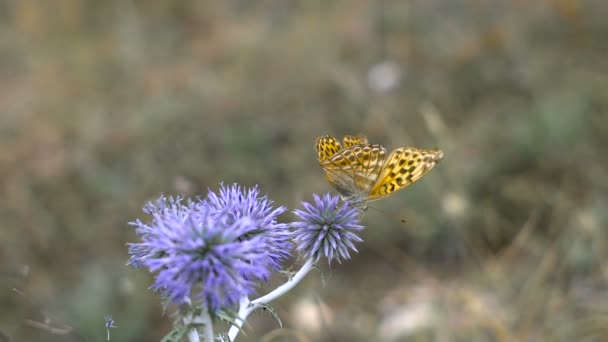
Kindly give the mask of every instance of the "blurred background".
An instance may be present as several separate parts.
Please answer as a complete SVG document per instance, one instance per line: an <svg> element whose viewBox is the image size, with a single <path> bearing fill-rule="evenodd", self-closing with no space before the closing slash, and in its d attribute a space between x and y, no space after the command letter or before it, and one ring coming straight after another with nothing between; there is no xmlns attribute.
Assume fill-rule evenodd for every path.
<svg viewBox="0 0 608 342"><path fill-rule="evenodd" d="M359 253L341 264L323 264L292 292L274 304L285 325L281 330L269 313L254 314L239 341L604 341L608 335L608 155L605 150L608 145L608 3L600 0L501 1L497 0L326 1L184 1L0 0L0 289L0 341L105 341L104 315L112 314L118 328L112 330L112 341L159 341L173 323L150 290L151 275L126 267L127 243L137 239L127 222L143 217L141 205L161 194L205 195L208 187L217 189L219 182L258 185L272 200L293 210L315 193L333 192L316 160L313 145L317 135L363 134L390 149L402 146L439 147L446 153L443 162L416 184L388 198L373 203L365 217ZM285 280L278 276L260 294Z"/></svg>

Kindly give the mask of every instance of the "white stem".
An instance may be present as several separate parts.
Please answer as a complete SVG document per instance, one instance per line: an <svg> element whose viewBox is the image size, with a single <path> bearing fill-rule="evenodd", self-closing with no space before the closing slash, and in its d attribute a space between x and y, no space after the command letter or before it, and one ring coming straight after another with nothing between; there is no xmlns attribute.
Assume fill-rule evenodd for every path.
<svg viewBox="0 0 608 342"><path fill-rule="evenodd" d="M205 315L204 319L205 321L203 327L203 335L205 338L204 342L214 342L215 338L214 333L213 326L210 315L209 314L207 310L204 311Z"/></svg>
<svg viewBox="0 0 608 342"><path fill-rule="evenodd" d="M197 327L202 327L203 339L204 342L214 342L214 336L213 325L209 313L207 309L203 307L199 315L195 316L188 315L184 320L185 325L191 327L188 333L188 342L200 342L200 338L199 333Z"/></svg>
<svg viewBox="0 0 608 342"><path fill-rule="evenodd" d="M246 297L241 298L239 306L238 316L235 320L235 325L232 326L229 331L228 336L230 342L234 342L249 314L266 304L276 299L289 291L298 284L313 267L314 263L312 259L308 259L302 267L298 270L294 276L282 285L269 293L255 300L251 301Z"/></svg>
<svg viewBox="0 0 608 342"><path fill-rule="evenodd" d="M246 295L240 298L239 309L235 323L237 325L232 325L229 330L228 337L230 342L233 342L243 326L246 319L249 314L248 307L251 303Z"/></svg>
<svg viewBox="0 0 608 342"><path fill-rule="evenodd" d="M191 342L200 342L199 334L198 333L197 329L193 328L188 332L188 341Z"/></svg>

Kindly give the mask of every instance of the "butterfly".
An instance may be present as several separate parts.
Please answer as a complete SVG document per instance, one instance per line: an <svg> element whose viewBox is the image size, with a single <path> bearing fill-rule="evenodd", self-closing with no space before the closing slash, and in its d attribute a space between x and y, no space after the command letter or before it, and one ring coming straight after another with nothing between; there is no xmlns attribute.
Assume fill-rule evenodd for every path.
<svg viewBox="0 0 608 342"><path fill-rule="evenodd" d="M325 171L327 180L340 194L344 200L350 200L353 204L365 207L367 202L383 198L414 183L431 170L443 157L443 152L438 149L420 149L412 147L400 147L394 150L387 156L386 149L378 144L369 144L367 138L361 135L357 136L347 135L343 137L342 144L333 137L327 135L316 138L315 148L321 168Z"/></svg>

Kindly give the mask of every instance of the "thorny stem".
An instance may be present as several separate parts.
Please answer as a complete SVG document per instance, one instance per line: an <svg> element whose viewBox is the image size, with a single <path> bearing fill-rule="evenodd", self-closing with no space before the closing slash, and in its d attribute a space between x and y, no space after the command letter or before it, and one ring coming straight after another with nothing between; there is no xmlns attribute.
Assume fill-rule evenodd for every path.
<svg viewBox="0 0 608 342"><path fill-rule="evenodd" d="M202 327L202 334L204 342L214 342L214 334L213 327L210 315L206 307L202 307L198 315L194 316L192 312L188 314L184 317L184 324L190 328L188 332L188 342L201 342L198 327Z"/></svg>
<svg viewBox="0 0 608 342"><path fill-rule="evenodd" d="M188 341L191 342L200 342L200 340L198 332L196 328L193 328L189 330L188 335Z"/></svg>
<svg viewBox="0 0 608 342"><path fill-rule="evenodd" d="M289 291L299 283L313 267L315 264L312 259L308 259L302 267L296 272L294 276L282 285L269 293L250 302L246 296L242 297L239 306L238 316L235 320L235 325L232 326L229 331L228 336L230 342L234 342L249 314L266 304L276 299Z"/></svg>

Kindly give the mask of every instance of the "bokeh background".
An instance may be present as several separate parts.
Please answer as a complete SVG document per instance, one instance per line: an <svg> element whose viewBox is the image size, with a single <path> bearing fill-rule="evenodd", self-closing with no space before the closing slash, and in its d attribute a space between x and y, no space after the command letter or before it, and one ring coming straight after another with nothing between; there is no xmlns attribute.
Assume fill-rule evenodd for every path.
<svg viewBox="0 0 608 342"><path fill-rule="evenodd" d="M104 314L112 314L118 327L112 331L112 341L159 341L171 328L171 319L148 289L152 278L142 270L128 269L126 243L137 239L127 222L143 217L141 205L161 194L199 195L223 182L258 186L277 203L295 209L314 194L332 191L314 157L313 142L318 135L362 134L390 149L400 146L439 147L445 151L445 160L420 182L374 205L365 215L364 240L350 262L322 266L275 306L284 323L282 330L267 312L253 315L240 341L604 341L608 335L608 152L608 4L602 0L502 1L498 0L326 1L184 1L2 0L0 8L0 341L105 341Z"/></svg>

